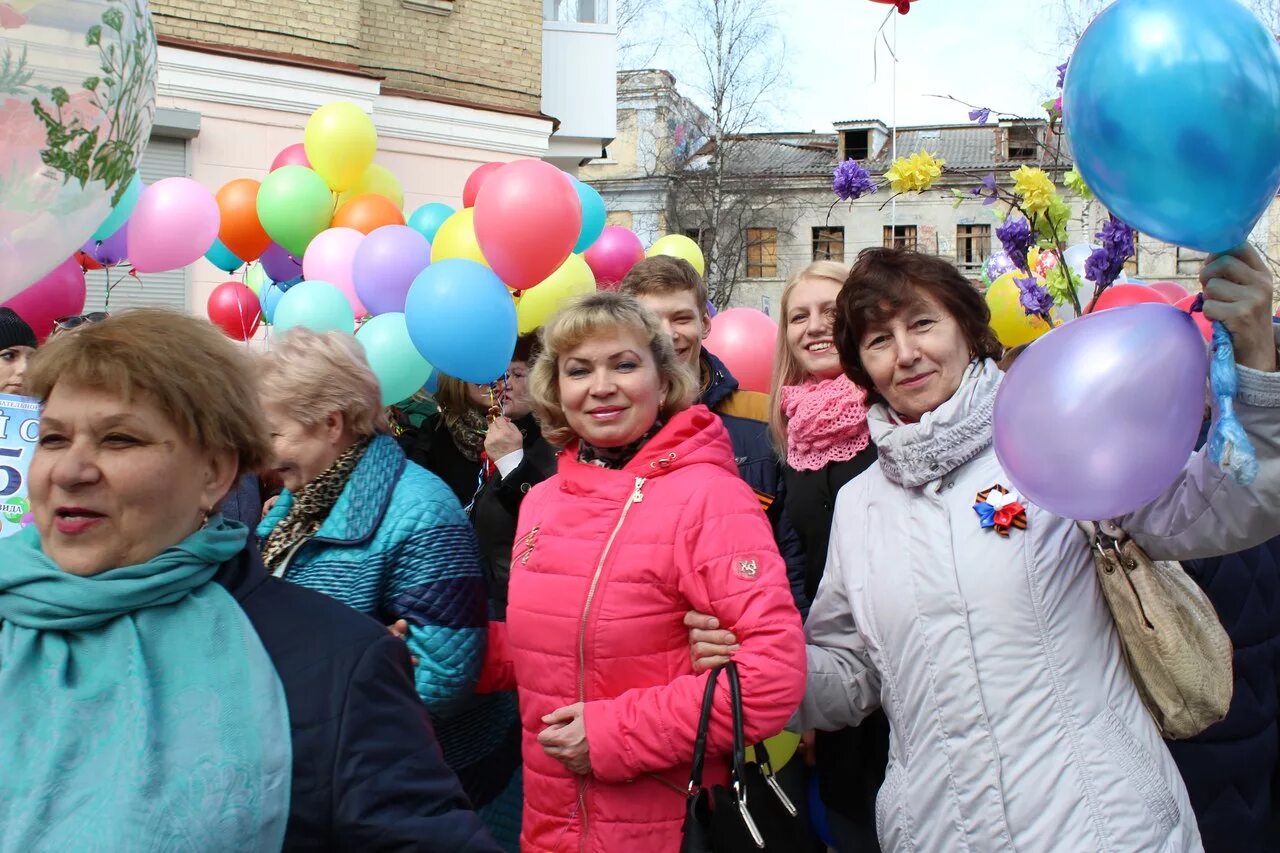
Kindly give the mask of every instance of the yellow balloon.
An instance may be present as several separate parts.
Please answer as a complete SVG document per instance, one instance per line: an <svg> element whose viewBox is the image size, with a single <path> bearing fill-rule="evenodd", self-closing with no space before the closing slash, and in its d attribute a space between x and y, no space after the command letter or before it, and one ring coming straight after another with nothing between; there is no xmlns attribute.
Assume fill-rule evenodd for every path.
<svg viewBox="0 0 1280 853"><path fill-rule="evenodd" d="M542 326L570 299L595 292L596 286L594 275L581 254L573 254L557 270L537 285L522 292L516 301L518 330L521 335L531 332Z"/></svg>
<svg viewBox="0 0 1280 853"><path fill-rule="evenodd" d="M665 255L683 259L690 263L700 276L705 274L705 261L703 253L697 243L688 237L683 235L670 234L660 238L646 251L646 257L653 257L657 255Z"/></svg>
<svg viewBox="0 0 1280 853"><path fill-rule="evenodd" d="M312 169L324 179L332 190L341 192L352 188L372 164L377 145L377 136L373 121L360 107L348 102L332 102L317 109L308 120L304 134L304 148Z"/></svg>
<svg viewBox="0 0 1280 853"><path fill-rule="evenodd" d="M364 194L376 194L391 200L399 209L403 209L404 197L400 182L390 170L378 164L374 164L369 166L355 184L339 195L337 204L339 208L349 200Z"/></svg>
<svg viewBox="0 0 1280 853"><path fill-rule="evenodd" d="M474 208L462 208L447 218L438 230L431 245L431 259L432 263L451 258L458 258L470 260L489 266L479 246L474 229Z"/></svg>
<svg viewBox="0 0 1280 853"><path fill-rule="evenodd" d="M1020 292L1015 279L1020 273L1011 272L1003 275L990 285L986 293L986 300L991 312L990 325L1005 348L1011 348L1032 342L1050 330L1050 326L1041 318L1027 315L1020 302Z"/></svg>
<svg viewBox="0 0 1280 853"><path fill-rule="evenodd" d="M794 755L799 745L801 739L800 735L788 731L784 731L762 742L768 754L771 766L775 773L788 763ZM748 762L754 762L754 749L748 748L747 757Z"/></svg>
<svg viewBox="0 0 1280 853"><path fill-rule="evenodd" d="M1028 254L1028 266L1030 270L1035 270L1039 261L1040 256L1040 252L1038 248L1032 248Z"/></svg>

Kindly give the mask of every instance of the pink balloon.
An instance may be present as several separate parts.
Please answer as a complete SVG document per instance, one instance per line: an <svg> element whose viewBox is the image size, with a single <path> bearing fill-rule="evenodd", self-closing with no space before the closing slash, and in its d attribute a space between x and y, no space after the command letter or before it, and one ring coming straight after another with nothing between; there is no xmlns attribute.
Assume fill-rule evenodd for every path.
<svg viewBox="0 0 1280 853"><path fill-rule="evenodd" d="M1150 288L1165 297L1168 302L1175 304L1187 296L1188 292L1185 288L1175 282L1169 281L1159 281L1149 284Z"/></svg>
<svg viewBox="0 0 1280 853"><path fill-rule="evenodd" d="M1087 308L1086 313L1091 313L1125 306L1145 303L1162 304L1169 304L1168 300L1162 294L1150 287L1142 284L1115 284L1107 288L1096 301L1096 307L1092 304Z"/></svg>
<svg viewBox="0 0 1280 853"><path fill-rule="evenodd" d="M495 273L512 289L521 290L532 288L556 271L571 255L581 230L582 208L578 194L567 174L550 164L539 160L519 160L503 166L486 179L477 196L474 219L476 237L485 258Z"/></svg>
<svg viewBox="0 0 1280 853"><path fill-rule="evenodd" d="M56 320L62 317L83 314L86 297L86 285L84 272L76 258L72 256L38 281L3 303L3 307L12 308L32 329L42 343L52 331Z"/></svg>
<svg viewBox="0 0 1280 853"><path fill-rule="evenodd" d="M269 171L274 171L286 165L299 165L308 168L312 168L305 151L304 143L296 143L285 148L279 152L273 161Z"/></svg>
<svg viewBox="0 0 1280 853"><path fill-rule="evenodd" d="M302 263L302 270L305 280L327 282L341 291L351 305L355 317L363 317L367 312L356 291L353 274L356 251L365 237L363 233L351 228L340 227L327 229L315 237L307 247Z"/></svg>
<svg viewBox="0 0 1280 853"><path fill-rule="evenodd" d="M602 290L616 290L618 285L633 266L645 257L644 247L638 236L628 229L620 226L606 226L598 239L584 254L584 258L595 275L598 288Z"/></svg>
<svg viewBox="0 0 1280 853"><path fill-rule="evenodd" d="M474 207L481 187L494 172L506 165L506 162L492 162L483 164L472 171L465 182L463 192L463 207Z"/></svg>
<svg viewBox="0 0 1280 853"><path fill-rule="evenodd" d="M1208 362L1204 342L1189 317L1168 304L1140 304L1092 313L1055 329L1030 345L1012 365L998 391L994 412L994 448L1011 485L1030 502L1060 517L1078 520L1110 519L1129 513L1163 494L1186 466L1202 426Z"/></svg>
<svg viewBox="0 0 1280 853"><path fill-rule="evenodd" d="M127 225L128 256L137 272L161 272L181 268L204 256L217 238L220 222L220 213L213 195L199 183L189 178L175 177L163 179L145 188L142 192Z"/></svg>
<svg viewBox="0 0 1280 853"><path fill-rule="evenodd" d="M768 393L770 389L777 332L777 324L767 315L753 308L731 308L719 312L712 321L710 333L703 343L707 350L720 358L738 381L740 389Z"/></svg>
<svg viewBox="0 0 1280 853"><path fill-rule="evenodd" d="M1190 314L1195 322L1200 332L1206 341L1211 341L1212 337L1212 323L1206 318L1202 312L1191 312L1197 298L1197 294L1190 294L1185 296L1173 305L1175 307Z"/></svg>

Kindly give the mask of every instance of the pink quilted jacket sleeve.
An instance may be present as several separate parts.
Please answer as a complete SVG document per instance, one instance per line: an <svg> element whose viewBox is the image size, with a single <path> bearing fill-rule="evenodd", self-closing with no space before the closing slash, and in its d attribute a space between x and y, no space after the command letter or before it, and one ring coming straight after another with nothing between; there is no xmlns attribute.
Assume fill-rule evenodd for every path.
<svg viewBox="0 0 1280 853"><path fill-rule="evenodd" d="M678 586L692 609L714 615L735 633L742 648L735 656L741 677L745 726L748 743L776 734L784 727L803 698L806 665L805 646L800 617L789 588L785 564L776 548L768 522L751 490L738 478L712 478L690 504L677 534L674 560L679 572ZM691 762L706 675L689 673L664 686L630 690L613 699L587 702L585 722L593 775L604 782L617 782ZM708 752L727 754L732 746L727 680L720 678Z"/></svg>

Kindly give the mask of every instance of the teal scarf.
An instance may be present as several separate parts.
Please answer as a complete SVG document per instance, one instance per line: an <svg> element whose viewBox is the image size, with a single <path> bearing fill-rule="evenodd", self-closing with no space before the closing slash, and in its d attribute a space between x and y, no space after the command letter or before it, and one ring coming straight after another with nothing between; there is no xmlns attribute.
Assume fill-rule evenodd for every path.
<svg viewBox="0 0 1280 853"><path fill-rule="evenodd" d="M285 697L276 670L242 609L226 589L212 580L220 565L235 556L246 544L247 528L216 515L206 527L144 564L113 569L91 578L64 573L43 553L34 526L0 542L0 851L104 850L279 851L283 841L291 787L291 740Z"/></svg>

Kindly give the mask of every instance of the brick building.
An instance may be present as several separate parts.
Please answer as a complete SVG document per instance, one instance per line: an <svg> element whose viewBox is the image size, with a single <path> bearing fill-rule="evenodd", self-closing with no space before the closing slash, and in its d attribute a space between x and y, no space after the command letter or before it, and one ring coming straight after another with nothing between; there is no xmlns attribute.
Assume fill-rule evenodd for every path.
<svg viewBox="0 0 1280 853"><path fill-rule="evenodd" d="M337 99L355 102L371 114L379 131L378 162L395 172L405 190L407 212L433 200L459 206L465 177L479 164L525 157L544 158L569 171L599 154L615 133L616 0L192 0L151 0L160 59L155 130L141 167L144 182L176 175L190 175L212 191L237 177L263 178L276 152L301 140L306 119L315 108ZM111 307L159 303L201 312L209 290L228 276L202 261L183 271L143 276L138 287L127 281L111 294ZM90 275L89 310L101 307L106 274Z"/></svg>

